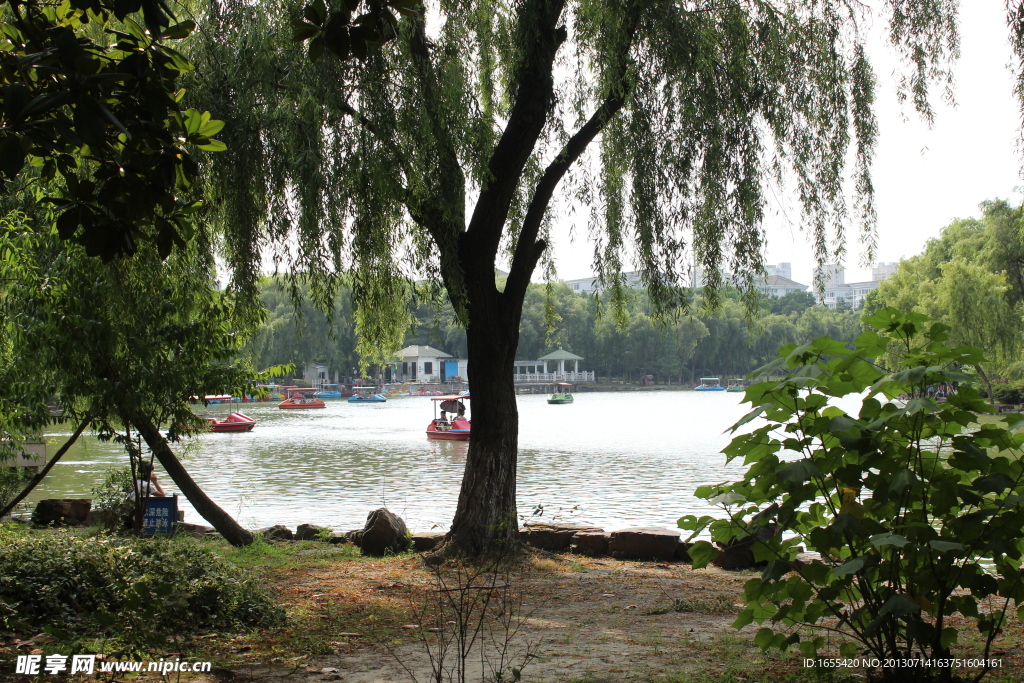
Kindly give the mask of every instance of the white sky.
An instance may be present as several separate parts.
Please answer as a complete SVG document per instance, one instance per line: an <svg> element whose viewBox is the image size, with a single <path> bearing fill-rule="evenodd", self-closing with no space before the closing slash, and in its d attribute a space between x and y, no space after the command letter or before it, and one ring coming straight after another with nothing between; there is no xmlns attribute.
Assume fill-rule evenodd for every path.
<svg viewBox="0 0 1024 683"><path fill-rule="evenodd" d="M1021 204L1020 108L1013 96L1013 77L1007 66L1013 61L1002 2L970 0L961 6L961 58L955 68L955 108L943 103L937 90L932 99L937 118L931 130L910 107L897 104L895 93L897 58L881 36L885 21L876 20L874 29L879 35L870 48L878 82L876 108L879 125L879 138L873 170L878 218L877 262L892 262L921 252L927 239L939 235L940 229L955 218L979 216L978 204L986 199L1000 198ZM792 262L794 280L810 285L814 260L806 235L782 218L779 206L769 206L767 263ZM555 256L561 280L591 276L592 247L582 237L586 230L578 230L576 242L570 244L567 220L562 229L555 232ZM847 237L846 282L870 280L870 270L861 267L862 251L853 231Z"/></svg>

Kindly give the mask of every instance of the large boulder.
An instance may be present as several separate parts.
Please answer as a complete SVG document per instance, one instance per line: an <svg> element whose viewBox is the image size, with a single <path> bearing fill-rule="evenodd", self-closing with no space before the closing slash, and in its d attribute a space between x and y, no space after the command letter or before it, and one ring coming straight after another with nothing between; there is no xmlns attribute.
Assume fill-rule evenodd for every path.
<svg viewBox="0 0 1024 683"><path fill-rule="evenodd" d="M273 525L275 526L266 527L256 530L254 533L261 535L266 541L277 540L293 540L293 533L290 529L283 525Z"/></svg>
<svg viewBox="0 0 1024 683"><path fill-rule="evenodd" d="M345 532L340 532L334 531L326 538L326 542L330 544L346 544L350 542L349 534Z"/></svg>
<svg viewBox="0 0 1024 683"><path fill-rule="evenodd" d="M402 519L385 508L380 508L369 513L363 531L360 543L363 554L378 556L382 556L388 553L398 553L407 549L410 544L410 537L406 525Z"/></svg>
<svg viewBox="0 0 1024 683"><path fill-rule="evenodd" d="M302 541L316 540L320 534L324 532L326 528L321 526L310 524L299 524L296 528L294 539Z"/></svg>
<svg viewBox="0 0 1024 683"><path fill-rule="evenodd" d="M606 555L608 551L610 534L602 531L583 531L575 534L572 538L572 546L575 551L583 555L596 556Z"/></svg>
<svg viewBox="0 0 1024 683"><path fill-rule="evenodd" d="M177 534L188 534L196 538L201 538L212 532L216 532L214 528L208 526L183 522L179 521L177 525Z"/></svg>
<svg viewBox="0 0 1024 683"><path fill-rule="evenodd" d="M44 526L67 526L84 525L88 522L92 499L46 499L38 502L32 516L32 522L37 525Z"/></svg>
<svg viewBox="0 0 1024 683"><path fill-rule="evenodd" d="M444 532L419 532L411 535L411 540L413 548L416 552L425 552L433 549L448 535Z"/></svg>
<svg viewBox="0 0 1024 683"><path fill-rule="evenodd" d="M527 544L539 549L554 552L564 551L569 548L575 535L584 532L604 532L598 527L572 523L526 523L519 537Z"/></svg>
<svg viewBox="0 0 1024 683"><path fill-rule="evenodd" d="M693 562L689 555L689 550L694 544L685 542L680 539L679 543L676 550L674 558L678 561L681 561L687 563Z"/></svg>
<svg viewBox="0 0 1024 683"><path fill-rule="evenodd" d="M680 540L679 531L655 527L634 527L612 532L609 541L609 550L614 557L625 559L645 559L674 560Z"/></svg>

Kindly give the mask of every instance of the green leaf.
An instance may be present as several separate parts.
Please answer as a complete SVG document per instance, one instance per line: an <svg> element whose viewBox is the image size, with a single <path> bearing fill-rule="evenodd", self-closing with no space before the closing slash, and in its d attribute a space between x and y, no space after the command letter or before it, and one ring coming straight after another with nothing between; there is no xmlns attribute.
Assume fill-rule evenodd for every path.
<svg viewBox="0 0 1024 683"><path fill-rule="evenodd" d="M198 148L210 152L217 152L224 151L228 149L226 144L220 141L215 140L211 140L205 143L196 145Z"/></svg>
<svg viewBox="0 0 1024 683"><path fill-rule="evenodd" d="M692 565L693 569L698 569L706 567L709 563L719 555L721 551L714 547L710 542L701 540L695 543L689 548L688 553L692 561Z"/></svg>
<svg viewBox="0 0 1024 683"><path fill-rule="evenodd" d="M883 533L870 536L870 541L874 546L879 547L891 545L902 548L908 544L909 540L902 535L891 533Z"/></svg>
<svg viewBox="0 0 1024 683"><path fill-rule="evenodd" d="M928 544L932 548L941 552L952 551L960 551L964 550L964 546L962 544L954 542L937 540L931 540Z"/></svg>
<svg viewBox="0 0 1024 683"><path fill-rule="evenodd" d="M754 639L755 644L759 646L763 650L768 649L775 637L775 632L770 628L766 627L759 629Z"/></svg>
<svg viewBox="0 0 1024 683"><path fill-rule="evenodd" d="M790 481L794 483L799 484L821 475L821 472L817 465L810 459L804 459L789 464L779 469L777 475L778 481Z"/></svg>
<svg viewBox="0 0 1024 683"><path fill-rule="evenodd" d="M325 47L324 39L322 35L319 35L310 40L308 48L308 56L310 61L315 62L323 52Z"/></svg>
<svg viewBox="0 0 1024 683"><path fill-rule="evenodd" d="M921 609L921 607L904 595L892 595L883 605L879 611L879 616L891 615L897 617L918 613Z"/></svg>
<svg viewBox="0 0 1024 683"><path fill-rule="evenodd" d="M834 576L844 576L854 574L862 570L867 560L866 556L859 556L848 560L842 565L833 569L832 572Z"/></svg>
<svg viewBox="0 0 1024 683"><path fill-rule="evenodd" d="M293 33L292 38L292 42L301 42L318 35L321 31L320 27L306 21L296 20L292 22Z"/></svg>
<svg viewBox="0 0 1024 683"><path fill-rule="evenodd" d="M754 620L753 609L748 608L741 611L732 625L732 628L739 630L753 622Z"/></svg>
<svg viewBox="0 0 1024 683"><path fill-rule="evenodd" d="M209 120L199 128L198 133L203 136L210 137L214 136L224 128L225 124L224 120Z"/></svg>
<svg viewBox="0 0 1024 683"><path fill-rule="evenodd" d="M958 642L958 630L952 627L942 628L940 639L941 646L947 649Z"/></svg>
<svg viewBox="0 0 1024 683"><path fill-rule="evenodd" d="M323 24L326 18L326 6L324 0L314 0L303 9L303 16L310 22L319 26Z"/></svg>
<svg viewBox="0 0 1024 683"><path fill-rule="evenodd" d="M0 137L0 171L10 179L12 180L19 174L25 163L25 156L19 137L12 135Z"/></svg>
<svg viewBox="0 0 1024 683"><path fill-rule="evenodd" d="M711 498L710 498L708 502L715 505L729 505L740 502L743 502L747 500L743 495L735 492L726 492Z"/></svg>
<svg viewBox="0 0 1024 683"><path fill-rule="evenodd" d="M972 482L973 487L981 492L1000 493L1007 489L1012 489L1015 485L1015 481L1006 474L1002 472L996 472L976 479Z"/></svg>
<svg viewBox="0 0 1024 683"><path fill-rule="evenodd" d="M175 39L182 39L188 37L195 30L196 24L193 20L187 20L174 25L164 31L163 36L164 38Z"/></svg>
<svg viewBox="0 0 1024 683"><path fill-rule="evenodd" d="M917 478L914 472L908 469L900 469L892 479L890 486L890 490L898 494L902 494L907 487L911 486L917 482Z"/></svg>

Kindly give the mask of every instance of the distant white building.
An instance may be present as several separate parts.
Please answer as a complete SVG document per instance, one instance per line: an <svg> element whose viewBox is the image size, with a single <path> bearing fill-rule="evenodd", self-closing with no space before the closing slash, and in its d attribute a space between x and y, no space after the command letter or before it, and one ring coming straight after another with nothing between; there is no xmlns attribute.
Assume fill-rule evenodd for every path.
<svg viewBox="0 0 1024 683"><path fill-rule="evenodd" d="M324 384L331 382L331 372L329 367L325 365L313 363L305 366L302 372L302 378L309 383L310 387L320 390ZM334 371L335 383L338 375L337 370Z"/></svg>
<svg viewBox="0 0 1024 683"><path fill-rule="evenodd" d="M600 290L600 285L596 277L589 277L562 281L574 291L582 293L592 293ZM805 291L807 286L792 282L792 264L788 262L767 265L766 270L769 280L773 277L780 277L801 288ZM690 268L690 287L699 288L706 286L706 280L703 267L695 264ZM639 271L623 272L624 282L626 287L639 289L644 287ZM722 273L722 282L726 284L733 283L733 274L727 271Z"/></svg>
<svg viewBox="0 0 1024 683"><path fill-rule="evenodd" d="M411 345L398 352L399 360L395 364L395 381L436 382L442 382L457 376L466 379L465 362L456 360L449 354L428 345Z"/></svg>
<svg viewBox="0 0 1024 683"><path fill-rule="evenodd" d="M819 278L819 271L821 274L821 278L824 282L826 288L839 286L845 284L845 267L840 264L824 264L820 269L815 267L814 274L814 280L816 285Z"/></svg>
<svg viewBox="0 0 1024 683"><path fill-rule="evenodd" d="M850 283L845 283L845 270L843 266L838 264L824 264L825 279L824 295L818 301L832 310L844 303L849 304L855 310L862 307L869 292L878 287L881 282L892 274L898 264L894 263L883 263L876 266L872 269L873 280Z"/></svg>
<svg viewBox="0 0 1024 683"><path fill-rule="evenodd" d="M600 284L597 277L591 277L562 281L567 285L575 292L586 293L592 293L600 290ZM639 271L623 272L624 283L626 287L633 288L642 288L643 285Z"/></svg>
<svg viewBox="0 0 1024 683"><path fill-rule="evenodd" d="M872 268L872 279L880 282L885 280L893 274L898 266L898 262L893 262L891 263L879 263Z"/></svg>
<svg viewBox="0 0 1024 683"><path fill-rule="evenodd" d="M761 292L769 296L780 297L790 293L800 291L805 292L808 290L808 286L779 275L769 275L765 280L763 285L757 287Z"/></svg>

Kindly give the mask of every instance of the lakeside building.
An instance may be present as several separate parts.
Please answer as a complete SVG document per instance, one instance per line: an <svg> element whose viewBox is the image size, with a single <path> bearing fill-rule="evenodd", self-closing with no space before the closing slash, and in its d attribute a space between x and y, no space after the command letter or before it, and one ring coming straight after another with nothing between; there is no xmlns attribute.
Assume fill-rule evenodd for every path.
<svg viewBox="0 0 1024 683"><path fill-rule="evenodd" d="M443 382L456 377L467 380L466 360L457 360L449 354L428 345L410 345L398 352L398 359L393 365L394 370L392 381Z"/></svg>

